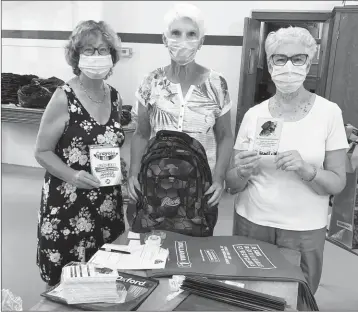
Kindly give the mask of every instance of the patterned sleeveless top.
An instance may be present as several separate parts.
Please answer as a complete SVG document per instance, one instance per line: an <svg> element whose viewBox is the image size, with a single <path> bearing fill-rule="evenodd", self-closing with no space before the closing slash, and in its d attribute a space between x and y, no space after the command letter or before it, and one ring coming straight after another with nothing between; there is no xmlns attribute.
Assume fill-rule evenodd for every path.
<svg viewBox="0 0 358 312"><path fill-rule="evenodd" d="M85 189L78 189L73 185L62 180L46 172L42 190L41 205L38 217L38 236L37 261L42 279L50 285L56 284L60 279L62 267L71 261L88 261L93 254L105 243L112 242L125 231L121 186L115 186L103 187L91 190ZM65 164L74 169L90 172L89 145L96 144L106 144L122 146L124 142L124 132L121 126L119 113L121 102L120 94L110 86L111 108L110 116L106 124L101 125L92 117L81 103L70 86L66 83L62 88L66 94L68 101L69 120L55 148L55 153Z"/></svg>

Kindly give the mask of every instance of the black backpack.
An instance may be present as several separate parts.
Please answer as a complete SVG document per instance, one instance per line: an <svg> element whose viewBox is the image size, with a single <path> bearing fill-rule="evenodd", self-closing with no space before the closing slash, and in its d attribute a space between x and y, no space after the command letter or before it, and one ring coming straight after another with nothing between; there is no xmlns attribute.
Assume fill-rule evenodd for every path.
<svg viewBox="0 0 358 312"><path fill-rule="evenodd" d="M192 236L212 236L218 217L218 206L209 207L207 201L212 194L203 196L212 183L212 177L205 150L197 140L182 132L161 130L150 141L141 162L141 167L138 179L142 192L137 191L139 198L137 204L128 204L127 219L134 232L140 233L149 232L153 230L166 230Z"/></svg>

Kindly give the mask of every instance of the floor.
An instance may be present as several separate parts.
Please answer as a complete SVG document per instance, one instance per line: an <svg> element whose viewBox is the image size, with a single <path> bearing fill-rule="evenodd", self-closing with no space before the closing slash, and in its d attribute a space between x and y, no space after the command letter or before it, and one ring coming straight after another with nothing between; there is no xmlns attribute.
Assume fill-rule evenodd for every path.
<svg viewBox="0 0 358 312"><path fill-rule="evenodd" d="M23 309L28 310L40 300L40 293L45 290L45 285L40 278L38 270L35 263L37 210L39 206L41 184L42 186L43 171L39 169L2 164L2 269L2 288L11 290L16 295L21 297L23 301ZM332 244L327 241L325 249L323 273L321 284L317 293L316 298L321 311L358 311L358 290L357 286L358 276L358 257ZM233 197L226 193L220 204L219 222L216 228L215 235L230 235L232 227Z"/></svg>

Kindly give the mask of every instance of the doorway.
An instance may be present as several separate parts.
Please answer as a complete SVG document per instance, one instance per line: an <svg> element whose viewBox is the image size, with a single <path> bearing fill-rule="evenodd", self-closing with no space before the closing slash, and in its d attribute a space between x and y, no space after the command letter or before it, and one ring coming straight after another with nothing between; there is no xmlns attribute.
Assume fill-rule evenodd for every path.
<svg viewBox="0 0 358 312"><path fill-rule="evenodd" d="M259 56L255 88L254 105L258 104L268 99L274 95L276 91L276 88L268 71L267 58L265 51L265 42L267 37L270 32L276 31L281 28L286 28L290 26L306 28L316 40L318 47L316 54L314 58L309 72L304 83L305 88L311 92L316 94L318 76L319 56L319 45L321 38L320 36L323 23L302 23L298 22L294 23L280 22L267 22L269 23L262 22L261 25L260 37Z"/></svg>
<svg viewBox="0 0 358 312"><path fill-rule="evenodd" d="M268 71L265 49L265 42L268 34L281 28L286 28L290 26L297 27L301 27L307 29L316 40L318 47L316 54L313 59L311 67L304 83L305 88L311 92L323 96L325 88L325 80L326 74L325 61L328 56L327 46L329 37L328 32L331 19L331 11L307 12L286 12L252 11L252 18L245 18L244 37L240 74L240 81L237 112L235 135L237 135L242 119L248 109L272 97L276 93L276 88Z"/></svg>

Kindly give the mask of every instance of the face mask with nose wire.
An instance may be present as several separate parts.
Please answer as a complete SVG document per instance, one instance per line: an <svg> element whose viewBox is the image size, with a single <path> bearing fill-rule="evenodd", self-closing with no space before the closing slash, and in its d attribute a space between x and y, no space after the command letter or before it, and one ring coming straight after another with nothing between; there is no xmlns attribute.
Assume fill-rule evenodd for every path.
<svg viewBox="0 0 358 312"><path fill-rule="evenodd" d="M297 66L293 65L291 61L287 61L287 63L283 66L279 66L272 64L272 69L271 76L272 80L275 84L276 88L281 92L285 94L294 92L298 90L302 85L306 78L307 74L307 64L301 66Z"/></svg>
<svg viewBox="0 0 358 312"><path fill-rule="evenodd" d="M198 39L194 40L179 40L167 38L167 44L170 55L172 59L173 60L178 64L182 66L184 66L192 62L195 58L197 52L199 48L199 41Z"/></svg>
<svg viewBox="0 0 358 312"><path fill-rule="evenodd" d="M111 54L107 55L93 55L87 56L89 55L80 54L80 58L78 66L81 71L88 77L91 79L104 79L107 75L112 67L113 67L113 63Z"/></svg>

